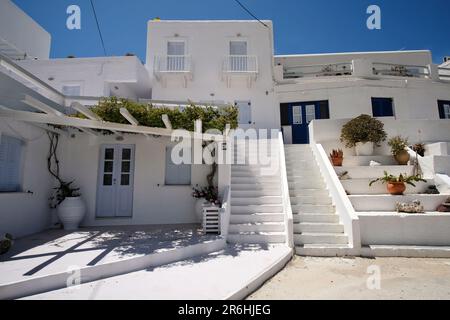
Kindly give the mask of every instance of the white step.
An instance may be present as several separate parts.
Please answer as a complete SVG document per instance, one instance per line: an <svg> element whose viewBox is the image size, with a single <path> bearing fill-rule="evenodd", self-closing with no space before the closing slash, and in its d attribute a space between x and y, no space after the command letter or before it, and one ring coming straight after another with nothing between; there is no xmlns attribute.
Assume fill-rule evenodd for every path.
<svg viewBox="0 0 450 320"><path fill-rule="evenodd" d="M284 222L284 214L282 213L257 213L253 214L231 214L230 219L230 223L235 224L251 223L274 222Z"/></svg>
<svg viewBox="0 0 450 320"><path fill-rule="evenodd" d="M420 246L386 245L371 245L362 247L361 251L361 255L365 257L396 257L419 258L450 258L450 246Z"/></svg>
<svg viewBox="0 0 450 320"><path fill-rule="evenodd" d="M244 233L229 233L227 240L230 243L246 243L254 244L277 243L281 243L285 242L285 236L283 232L248 232Z"/></svg>
<svg viewBox="0 0 450 320"><path fill-rule="evenodd" d="M295 223L294 226L294 233L312 233L316 232L321 233L343 233L344 231L344 227L342 224L336 223L316 223L304 222L302 223Z"/></svg>
<svg viewBox="0 0 450 320"><path fill-rule="evenodd" d="M264 213L279 213L283 212L283 206L278 204L274 205L244 205L246 206L232 205L231 208L231 213L234 214L243 214Z"/></svg>
<svg viewBox="0 0 450 320"><path fill-rule="evenodd" d="M252 205L273 204L282 204L282 197L280 196L275 196L253 197L233 197L232 195L231 202L232 206L239 206Z"/></svg>
<svg viewBox="0 0 450 320"><path fill-rule="evenodd" d="M335 170L338 175L341 173L348 172L348 176L352 179L369 178L375 179L384 176L385 171L389 173L397 176L403 174L412 175L414 170L414 166L377 166L373 167L367 166L359 166L357 167L335 167Z"/></svg>
<svg viewBox="0 0 450 320"><path fill-rule="evenodd" d="M344 189L351 195L379 194L387 194L386 185L381 183L376 183L369 187L371 179L365 178L363 179L359 179L341 180L341 183ZM434 182L432 179L428 180L427 178L427 183L421 182L415 183L416 187L411 186L407 184L406 194L416 194L425 192L427 190L428 186L433 184Z"/></svg>
<svg viewBox="0 0 450 320"><path fill-rule="evenodd" d="M249 198L262 197L281 196L281 189L275 189L273 190L236 190L238 191L232 190L231 193L231 197L234 198Z"/></svg>
<svg viewBox="0 0 450 320"><path fill-rule="evenodd" d="M345 234L323 233L303 233L301 234L294 234L294 241L296 245L299 244L348 244L348 238Z"/></svg>
<svg viewBox="0 0 450 320"><path fill-rule="evenodd" d="M280 175L279 172L280 171L268 171L269 169L266 170L269 172L244 172L239 172L233 171L231 174L231 178L251 178L270 177L277 177L278 180Z"/></svg>
<svg viewBox="0 0 450 320"><path fill-rule="evenodd" d="M371 161L375 161L383 165L396 165L397 163L392 155L374 155L372 156L345 156L343 162L343 166L369 166Z"/></svg>
<svg viewBox="0 0 450 320"><path fill-rule="evenodd" d="M292 212L297 213L335 213L335 207L332 205L311 205L307 204L297 205L292 205L291 203L292 211Z"/></svg>
<svg viewBox="0 0 450 320"><path fill-rule="evenodd" d="M300 176L304 176L305 174L305 172L314 172L318 174L321 174L319 169L318 166L312 165L304 165L302 166L286 167L286 172L288 176L296 176L296 175Z"/></svg>
<svg viewBox="0 0 450 320"><path fill-rule="evenodd" d="M331 198L327 195L325 196L292 196L290 197L291 201L291 205L306 204L330 205L332 204L332 202Z"/></svg>
<svg viewBox="0 0 450 320"><path fill-rule="evenodd" d="M259 175L265 173L268 169L272 169L268 166L247 166L233 165L231 168L231 173L234 174L250 174Z"/></svg>
<svg viewBox="0 0 450 320"><path fill-rule="evenodd" d="M281 189L281 184L277 184L259 183L252 183L248 184L244 183L233 183L232 182L231 187L232 192L235 191L280 191Z"/></svg>
<svg viewBox="0 0 450 320"><path fill-rule="evenodd" d="M293 218L295 223L304 223L302 222L308 223L306 222L315 223L339 223L339 216L336 214L321 214L309 213L306 213L302 214L293 214Z"/></svg>
<svg viewBox="0 0 450 320"><path fill-rule="evenodd" d="M290 195L291 197L295 197L300 196L300 197L304 196L323 197L329 197L329 193L327 189L320 188L322 189L304 189L294 190L290 190Z"/></svg>
<svg viewBox="0 0 450 320"><path fill-rule="evenodd" d="M257 177L232 177L231 179L231 183L234 184L244 184L263 183L279 183L280 181L280 177L278 176L259 176Z"/></svg>
<svg viewBox="0 0 450 320"><path fill-rule="evenodd" d="M316 179L308 180L310 179L305 179L302 181L293 181L295 182L290 181L288 182L289 188L290 190L309 189L316 189L325 188L325 183L321 180Z"/></svg>
<svg viewBox="0 0 450 320"><path fill-rule="evenodd" d="M301 182L306 180L309 181L317 180L321 180L323 179L320 173L319 172L311 171L305 171L301 173L291 174L287 174L288 182Z"/></svg>
<svg viewBox="0 0 450 320"><path fill-rule="evenodd" d="M436 211L438 206L445 202L449 195L435 195L412 194L408 195L401 196L383 195L354 195L348 196L353 205L355 211L387 212L396 211L396 203L400 202L402 203L406 202L407 203L417 200L419 200L424 207L424 211Z"/></svg>
<svg viewBox="0 0 450 320"><path fill-rule="evenodd" d="M353 256L354 254L352 249L349 245L345 244L335 244L331 245L323 244L304 244L306 245L296 246L295 249L296 254L300 256L321 257L338 257Z"/></svg>
<svg viewBox="0 0 450 320"><path fill-rule="evenodd" d="M283 232L284 230L284 223L280 222L265 222L263 223L252 223L234 224L230 224L229 229L229 233L255 232Z"/></svg>

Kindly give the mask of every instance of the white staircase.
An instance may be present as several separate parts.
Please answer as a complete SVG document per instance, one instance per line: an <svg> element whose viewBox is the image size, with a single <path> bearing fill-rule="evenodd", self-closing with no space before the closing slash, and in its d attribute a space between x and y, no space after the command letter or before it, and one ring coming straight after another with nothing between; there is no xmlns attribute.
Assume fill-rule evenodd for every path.
<svg viewBox="0 0 450 320"><path fill-rule="evenodd" d="M234 163L239 163L231 166L231 212L228 241L232 243L250 243L255 244L284 243L286 239L281 189L281 181L278 162L276 166L277 170L269 173L266 166L262 166L258 164L250 164L250 159L256 155L248 146L249 143L257 143L256 139L247 142L239 140L235 144L234 154L235 154ZM279 162L279 154L270 154L271 161ZM278 143L274 139L271 143Z"/></svg>
<svg viewBox="0 0 450 320"><path fill-rule="evenodd" d="M349 251L348 238L344 231L344 227L340 222L317 164L312 151L309 145L286 145L286 165L291 201L291 205L294 218L294 240L297 254L308 256L335 256L344 255Z"/></svg>

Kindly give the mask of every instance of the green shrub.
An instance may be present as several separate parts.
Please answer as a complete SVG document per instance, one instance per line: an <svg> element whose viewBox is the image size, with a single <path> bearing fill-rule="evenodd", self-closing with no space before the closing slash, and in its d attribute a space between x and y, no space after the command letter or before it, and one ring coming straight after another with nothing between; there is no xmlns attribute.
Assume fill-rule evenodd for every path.
<svg viewBox="0 0 450 320"><path fill-rule="evenodd" d="M341 132L341 142L344 142L346 147L350 148L355 147L357 143L362 142L360 143L372 142L379 146L380 142L385 141L387 136L384 130L384 124L380 121L368 115L363 114L351 120L344 125Z"/></svg>
<svg viewBox="0 0 450 320"><path fill-rule="evenodd" d="M406 138L402 138L402 136L398 135L389 139L388 144L391 148L391 151L394 156L407 149L408 145L408 139Z"/></svg>
<svg viewBox="0 0 450 320"><path fill-rule="evenodd" d="M223 131L228 123L232 129L238 128L238 109L234 106L219 108L215 108L210 106L204 107L192 105L182 108L178 108L156 107L150 104L144 104L125 99L114 97L104 98L95 106L90 110L105 121L110 122L124 124L128 124L128 122L120 113L121 108L127 109L130 113L142 126L164 128L164 124L162 120L162 115L167 114L171 122L173 129L182 129L194 131L194 124L197 119L202 120L203 130L216 129ZM86 118L81 114L77 113L75 116L81 118Z"/></svg>

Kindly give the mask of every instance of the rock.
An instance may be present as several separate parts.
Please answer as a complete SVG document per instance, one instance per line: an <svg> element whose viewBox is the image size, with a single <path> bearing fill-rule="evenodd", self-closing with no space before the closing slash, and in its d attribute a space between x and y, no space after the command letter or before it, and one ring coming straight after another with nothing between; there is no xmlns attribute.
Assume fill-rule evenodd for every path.
<svg viewBox="0 0 450 320"><path fill-rule="evenodd" d="M370 161L370 166L372 167L381 166L381 163L374 161Z"/></svg>
<svg viewBox="0 0 450 320"><path fill-rule="evenodd" d="M420 201L418 200L416 200L410 203L400 203L400 202L396 204L396 208L397 212L410 213L425 213L424 208Z"/></svg>

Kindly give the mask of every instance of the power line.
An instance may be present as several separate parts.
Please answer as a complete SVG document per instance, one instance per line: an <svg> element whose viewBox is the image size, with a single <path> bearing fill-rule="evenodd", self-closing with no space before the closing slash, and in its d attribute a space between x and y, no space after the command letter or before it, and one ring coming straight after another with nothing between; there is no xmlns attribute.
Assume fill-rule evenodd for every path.
<svg viewBox="0 0 450 320"><path fill-rule="evenodd" d="M102 46L104 53L105 57L107 54L103 38L99 24L99 23L96 12L93 2L93 0L90 0L90 1L96 22L97 27L101 41Z"/></svg>
<svg viewBox="0 0 450 320"><path fill-rule="evenodd" d="M251 11L247 8L238 0L233 0L243 9L251 16L259 22L264 26L268 28L268 25L266 24L255 16Z"/></svg>

